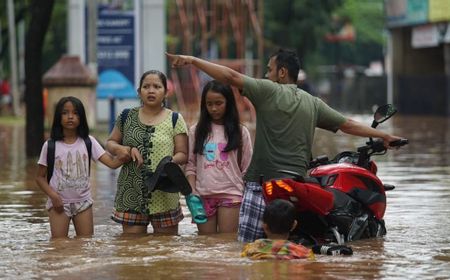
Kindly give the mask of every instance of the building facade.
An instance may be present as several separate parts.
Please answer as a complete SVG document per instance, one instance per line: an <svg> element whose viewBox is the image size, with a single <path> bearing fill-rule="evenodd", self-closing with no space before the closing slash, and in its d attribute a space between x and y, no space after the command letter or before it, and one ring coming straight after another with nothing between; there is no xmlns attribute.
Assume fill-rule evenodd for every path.
<svg viewBox="0 0 450 280"><path fill-rule="evenodd" d="M396 104L401 113L420 115L435 115L450 116L450 0L385 0L386 25L389 33L387 56L388 82L388 100Z"/></svg>

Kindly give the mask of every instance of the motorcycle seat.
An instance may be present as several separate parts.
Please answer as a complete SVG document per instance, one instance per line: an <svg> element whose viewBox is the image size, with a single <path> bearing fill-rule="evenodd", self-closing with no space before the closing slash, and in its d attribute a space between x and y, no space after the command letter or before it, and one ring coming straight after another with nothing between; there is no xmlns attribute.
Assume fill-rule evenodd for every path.
<svg viewBox="0 0 450 280"><path fill-rule="evenodd" d="M310 177L305 177L301 175L294 171L286 170L277 170L278 172L289 175L288 178L290 178L297 182L306 183L312 183L321 185L321 183L320 178Z"/></svg>
<svg viewBox="0 0 450 280"><path fill-rule="evenodd" d="M304 180L305 183L312 183L321 185L321 181L320 178L314 177L305 177Z"/></svg>

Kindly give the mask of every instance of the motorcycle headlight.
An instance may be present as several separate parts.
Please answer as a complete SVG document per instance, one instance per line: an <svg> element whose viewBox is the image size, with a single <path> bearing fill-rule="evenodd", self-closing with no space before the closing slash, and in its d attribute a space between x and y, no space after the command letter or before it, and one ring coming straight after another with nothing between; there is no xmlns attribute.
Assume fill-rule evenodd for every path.
<svg viewBox="0 0 450 280"><path fill-rule="evenodd" d="M349 156L345 156L341 158L340 158L338 162L339 163L353 163L353 157Z"/></svg>

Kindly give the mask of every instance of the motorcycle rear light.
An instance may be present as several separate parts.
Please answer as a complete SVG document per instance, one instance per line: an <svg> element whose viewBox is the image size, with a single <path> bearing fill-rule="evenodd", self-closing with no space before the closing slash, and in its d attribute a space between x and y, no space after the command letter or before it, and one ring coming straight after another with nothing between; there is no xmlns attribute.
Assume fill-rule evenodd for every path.
<svg viewBox="0 0 450 280"><path fill-rule="evenodd" d="M271 182L268 182L264 184L264 188L267 194L268 195L272 195L273 191L273 186Z"/></svg>
<svg viewBox="0 0 450 280"><path fill-rule="evenodd" d="M282 180L276 180L275 183L277 186L289 192L293 192L293 188L289 185L287 184Z"/></svg>

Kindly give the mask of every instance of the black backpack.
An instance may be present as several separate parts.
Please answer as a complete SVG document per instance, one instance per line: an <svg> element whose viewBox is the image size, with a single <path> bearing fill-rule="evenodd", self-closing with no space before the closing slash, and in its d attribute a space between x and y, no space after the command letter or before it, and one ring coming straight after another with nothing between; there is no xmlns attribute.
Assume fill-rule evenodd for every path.
<svg viewBox="0 0 450 280"><path fill-rule="evenodd" d="M54 140L50 138L47 142L48 142L47 153L47 182L49 182L52 176L54 168L55 152L55 140ZM91 139L89 137L83 138L88 152L89 166L89 173L90 175L90 171L92 152L92 144Z"/></svg>

